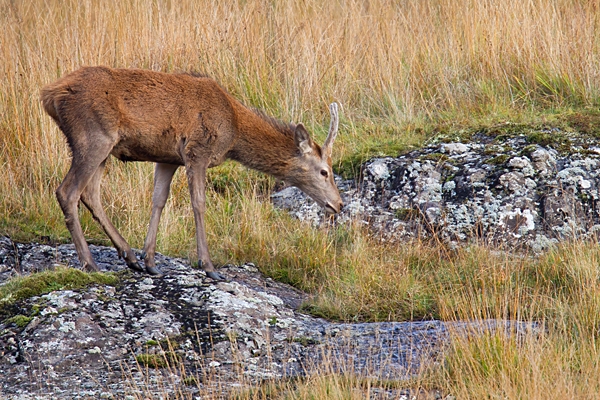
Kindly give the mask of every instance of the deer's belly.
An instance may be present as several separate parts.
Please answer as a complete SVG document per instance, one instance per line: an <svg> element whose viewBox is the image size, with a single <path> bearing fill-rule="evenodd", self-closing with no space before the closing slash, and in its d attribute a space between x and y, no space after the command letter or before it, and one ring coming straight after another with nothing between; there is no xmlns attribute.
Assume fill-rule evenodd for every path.
<svg viewBox="0 0 600 400"><path fill-rule="evenodd" d="M137 138L139 140L122 140L112 149L111 154L122 161L143 161L179 165L183 165L183 161L176 145L171 143L168 139L158 140L145 140Z"/></svg>

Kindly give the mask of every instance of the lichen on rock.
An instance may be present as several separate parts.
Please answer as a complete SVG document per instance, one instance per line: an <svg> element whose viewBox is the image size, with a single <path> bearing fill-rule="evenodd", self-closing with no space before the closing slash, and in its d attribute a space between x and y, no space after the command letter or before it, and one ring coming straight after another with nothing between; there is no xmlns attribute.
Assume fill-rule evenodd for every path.
<svg viewBox="0 0 600 400"><path fill-rule="evenodd" d="M157 262L164 273L160 278L129 272L112 247L92 246L93 253L120 276L119 282L114 284L94 284L75 290L63 289L21 300L14 304L14 318L0 319L0 396L10 399L70 399L159 397L171 392L187 396L223 398L240 385L257 384L264 380L291 378L326 370L385 380L408 379L418 373L422 364L436 361L449 338L449 332L499 329L517 333L536 328L534 324L493 321L458 323L436 321L347 324L331 322L297 311L308 296L294 288L265 277L251 264L225 266L218 271L228 278L228 282L213 282L200 270L194 269L184 260L157 255ZM58 245L49 253L45 245L12 243L7 237L0 240L1 267L6 271L20 268L12 261L19 259L35 260L49 269L58 263L76 264L71 245ZM397 390L391 389L383 398L398 398Z"/></svg>
<svg viewBox="0 0 600 400"><path fill-rule="evenodd" d="M433 237L454 246L474 240L501 248L530 250L538 253L563 240L594 238L600 226L600 215L598 207L600 170L600 155L589 138L573 133L554 130L550 132L540 131L540 135L528 134L495 137L479 132L470 143L432 143L422 148L397 157L378 158L366 162L361 168L361 174L356 181L338 181L343 190L344 209L337 219L340 224L350 220L360 220L385 240L394 241ZM296 191L294 201L282 201L279 193L272 198L275 205L289 210L301 219L308 219L315 224L324 222L322 211L312 208L313 201ZM561 141L537 140L550 135L562 137ZM306 209L312 210L309 218L303 213Z"/></svg>

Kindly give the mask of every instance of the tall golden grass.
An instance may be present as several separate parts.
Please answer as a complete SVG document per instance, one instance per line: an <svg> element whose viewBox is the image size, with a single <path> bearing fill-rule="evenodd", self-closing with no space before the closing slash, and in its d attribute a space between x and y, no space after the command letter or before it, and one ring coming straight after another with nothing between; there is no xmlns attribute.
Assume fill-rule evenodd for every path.
<svg viewBox="0 0 600 400"><path fill-rule="evenodd" d="M78 0L18 1L0 0L0 226L0 232L24 239L44 237L61 241L70 240L53 193L69 167L69 152L61 133L41 110L38 89L82 65L147 68L164 71L200 71L213 76L243 102L285 120L304 121L322 141L326 132L328 102L339 101L344 111L334 154L336 164L363 152L394 151L421 143L435 124L469 125L477 121L526 118L557 109L598 107L600 95L600 9L598 0L333 1L317 0L269 1L206 1ZM318 296L307 308L324 315L347 320L377 320L437 317L448 319L512 318L541 320L548 327L547 334L526 339L524 347L509 337L491 337L468 343L459 338L452 345L453 352L433 379L433 385L462 398L593 398L599 388L590 377L598 375L598 252L593 245L570 244L536 262L495 253L483 247L452 252L423 243L386 247L355 226L315 230L274 209L265 201L272 181L231 163L211 171L207 221L211 252L216 263L254 261L273 276L312 291ZM110 218L134 247L142 246L150 211L152 172L151 165L109 163L102 198ZM193 227L185 180L177 173L160 229L158 251L192 257L195 250ZM88 213L81 211L87 239L109 243ZM322 391L307 386L294 392L303 399Z"/></svg>
<svg viewBox="0 0 600 400"><path fill-rule="evenodd" d="M0 45L0 110L1 163L4 171L0 198L2 215L13 216L15 221L37 222L39 232L56 231L59 209L48 200L68 165L68 152L61 135L41 110L38 97L40 87L83 65L103 64L115 67L136 67L167 71L201 71L212 75L241 100L287 120L304 120L322 138L327 117L326 103L337 99L343 106L343 128L335 153L339 160L380 139L410 145L423 139L411 129L427 120L446 119L459 122L474 116L518 114L529 108L597 105L599 76L598 2L557 0L509 1L333 1L153 1L130 0L110 3L88 0L80 1L0 1L0 22L4 29ZM118 193L108 195L113 212L133 207L147 210L148 167L117 167Z"/></svg>
<svg viewBox="0 0 600 400"><path fill-rule="evenodd" d="M419 143L424 137L418 128L428 121L444 120L459 123L492 116L518 115L553 107L588 106L598 104L599 63L598 2L557 0L511 1L320 1L153 1L130 0L110 3L88 0L80 1L0 1L0 22L4 29L0 44L1 67L0 72L0 164L3 168L0 202L3 229L7 232L66 238L58 207L51 197L68 166L69 154L61 135L48 117L42 113L38 97L40 87L83 65L103 64L115 67L136 67L167 71L201 71L212 75L245 103L262 108L285 120L305 121L322 139L327 121L326 104L334 99L343 105L342 133L336 145L337 162L365 149L387 146L389 152ZM139 246L146 221L151 178L150 166L127 166L111 165L105 201L126 237ZM163 250L182 251L180 239L163 243ZM92 237L103 237L93 225L85 224ZM184 214L165 216L177 225ZM177 226L176 232L188 232Z"/></svg>

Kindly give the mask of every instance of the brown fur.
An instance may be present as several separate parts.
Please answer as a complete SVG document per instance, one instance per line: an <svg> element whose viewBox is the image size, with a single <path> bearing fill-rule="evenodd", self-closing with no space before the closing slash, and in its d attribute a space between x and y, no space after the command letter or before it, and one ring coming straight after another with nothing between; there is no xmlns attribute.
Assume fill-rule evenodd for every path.
<svg viewBox="0 0 600 400"><path fill-rule="evenodd" d="M84 67L43 88L40 96L45 110L55 121L66 137L73 156L71 168L56 193L83 267L97 269L85 241L77 215L77 203L81 199L102 226L130 267L141 270L133 252L105 215L99 200L100 182L106 159L110 154L123 161L147 161L156 163L152 216L145 246L147 271L158 274L154 264L156 233L161 212L168 196L171 179L178 166L185 166L192 198L200 263L211 276L217 276L209 257L204 228L204 206L206 169L229 159L236 160L249 167L272 175L299 187L330 211L338 212L342 205L331 169L331 146L337 130L337 107L331 116L336 122L335 129L330 128L330 134L323 149L313 142L302 125L287 125L244 106L210 78L191 74L170 74L138 69L114 69L106 67Z"/></svg>

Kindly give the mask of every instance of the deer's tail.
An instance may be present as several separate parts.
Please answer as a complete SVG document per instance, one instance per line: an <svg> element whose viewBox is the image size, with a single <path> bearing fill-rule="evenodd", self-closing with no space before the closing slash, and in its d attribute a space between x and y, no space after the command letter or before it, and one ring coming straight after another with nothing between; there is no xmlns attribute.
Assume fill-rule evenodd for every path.
<svg viewBox="0 0 600 400"><path fill-rule="evenodd" d="M40 98L42 102L43 107L47 114L51 116L58 123L60 120L59 114L57 109L61 98L68 93L68 90L60 81L43 87L41 91Z"/></svg>

